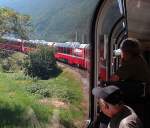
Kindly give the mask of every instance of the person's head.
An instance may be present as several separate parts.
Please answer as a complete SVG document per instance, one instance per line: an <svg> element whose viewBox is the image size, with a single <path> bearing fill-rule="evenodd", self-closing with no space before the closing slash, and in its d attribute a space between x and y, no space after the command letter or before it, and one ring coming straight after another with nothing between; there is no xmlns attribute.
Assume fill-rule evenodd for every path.
<svg viewBox="0 0 150 128"><path fill-rule="evenodd" d="M141 54L141 47L140 42L136 39L132 38L128 38L124 40L123 40L120 46L121 52L122 50L121 54L121 58L126 59L138 56Z"/></svg>
<svg viewBox="0 0 150 128"><path fill-rule="evenodd" d="M92 90L93 95L98 99L98 103L100 108L103 113L109 117L112 117L119 112L122 104L122 99L121 92L119 88L113 85L105 87L101 88L103 87L97 87Z"/></svg>

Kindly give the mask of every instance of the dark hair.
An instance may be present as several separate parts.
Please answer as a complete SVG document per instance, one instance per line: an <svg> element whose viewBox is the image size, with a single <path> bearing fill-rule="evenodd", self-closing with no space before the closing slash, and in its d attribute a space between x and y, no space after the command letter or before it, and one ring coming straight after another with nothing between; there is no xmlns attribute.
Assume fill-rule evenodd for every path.
<svg viewBox="0 0 150 128"><path fill-rule="evenodd" d="M132 56L137 56L141 54L141 46L139 41L133 38L128 38L124 40L122 41L124 42L122 42L120 47L123 52L127 53Z"/></svg>
<svg viewBox="0 0 150 128"><path fill-rule="evenodd" d="M123 97L123 96L120 90L118 90L116 91L110 95L106 98L104 100L109 103L113 105L120 104L122 103Z"/></svg>

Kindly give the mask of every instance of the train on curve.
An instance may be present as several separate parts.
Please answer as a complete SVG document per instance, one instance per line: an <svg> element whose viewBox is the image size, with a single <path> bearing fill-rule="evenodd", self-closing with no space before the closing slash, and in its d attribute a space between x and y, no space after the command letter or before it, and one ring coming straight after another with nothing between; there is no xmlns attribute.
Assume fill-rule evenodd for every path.
<svg viewBox="0 0 150 128"><path fill-rule="evenodd" d="M54 55L57 60L71 65L74 66L87 70L89 66L89 44L82 44L79 42L67 42L63 43L53 42L47 42L43 45L47 45L47 46L55 49L55 55ZM10 40L6 39L2 41L1 41L0 45L0 49L3 49L17 51L25 53L32 51L38 47L36 46L41 44L39 43L34 43L31 41L16 39Z"/></svg>

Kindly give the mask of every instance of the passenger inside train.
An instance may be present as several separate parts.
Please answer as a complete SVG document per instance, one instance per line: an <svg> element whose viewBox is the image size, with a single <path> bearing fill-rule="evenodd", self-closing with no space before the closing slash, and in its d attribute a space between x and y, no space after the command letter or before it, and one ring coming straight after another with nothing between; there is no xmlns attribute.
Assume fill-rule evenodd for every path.
<svg viewBox="0 0 150 128"><path fill-rule="evenodd" d="M93 76L91 84L93 89L94 88L99 86L104 88L108 86L113 85L119 87L123 91L125 96L123 100L124 100L125 104L131 107L136 113L141 120L145 128L150 128L150 114L149 110L150 106L150 88L150 83L149 85L150 79L150 37L149 39L150 32L149 26L150 20L148 10L149 12L149 2L140 0L137 1L133 0L132 1L128 0L114 0L111 2L108 0L104 0L99 6L98 10L96 10L95 20L93 30L92 41L90 42L95 42L95 45L93 47L93 69L92 76ZM92 113L91 120L96 124L97 120L102 123L106 123L106 117L102 117L101 110L97 104L95 97L91 97L91 102L93 106L91 108ZM113 53L114 49L117 54ZM102 127L93 127L96 128L104 128ZM101 118L96 118L99 116ZM134 38L127 38L132 37ZM138 39L139 41L135 40Z"/></svg>
<svg viewBox="0 0 150 128"><path fill-rule="evenodd" d="M100 87L95 87L92 91L93 94L98 100L99 107L104 114L111 118L110 122L109 123L107 127L106 125L100 126L103 124L100 124L99 128L106 128L104 127L111 128L143 128L142 124L136 113L135 113L133 109L126 105L122 102L122 96L121 92L119 88L113 85L105 87L104 88Z"/></svg>
<svg viewBox="0 0 150 128"><path fill-rule="evenodd" d="M142 51L141 49L140 42L137 40L133 38L126 38L122 43L120 47L121 51L121 65L115 74L115 75L112 76L112 80L117 81L117 80L134 81L139 81L150 82L150 71L146 61L142 55Z"/></svg>
<svg viewBox="0 0 150 128"><path fill-rule="evenodd" d="M116 73L112 76L112 81L106 81L106 87L102 88L104 89L112 85L112 84L120 88L124 95L119 97L121 97L123 98L118 100L123 100L126 104L133 108L138 115L144 124L144 104L145 106L144 100L148 93L145 94L146 90L148 92L150 92L147 88L149 84L150 80L150 71L148 65L146 61L142 55L142 49L139 41L133 38L128 38L124 40L123 40L120 46L120 50L117 51L117 57L120 53L121 62L121 66L118 69ZM95 125L97 125L96 122L97 123L102 126L95 126L95 128L106 128L109 121L109 120L110 119L105 116L111 117L105 112L106 109L101 108L103 107L99 107L102 112L98 118L97 119L95 123ZM108 128L118 128L120 127L116 125L118 124L113 124L113 126L110 126L109 124ZM97 94L96 95L93 89L93 95L96 96ZM106 91L104 94L104 95L108 95ZM95 92L97 90L99 89L95 88ZM138 125L140 126L136 128L140 128L142 126ZM103 94L103 91L102 93L100 92L100 94ZM108 121L103 121L103 120L107 120ZM113 99L117 99L116 97Z"/></svg>

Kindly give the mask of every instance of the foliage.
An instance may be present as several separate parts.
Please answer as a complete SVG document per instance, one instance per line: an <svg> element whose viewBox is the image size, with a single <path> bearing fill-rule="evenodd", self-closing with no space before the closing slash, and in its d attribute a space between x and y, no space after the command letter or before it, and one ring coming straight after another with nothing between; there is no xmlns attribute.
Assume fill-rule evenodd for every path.
<svg viewBox="0 0 150 128"><path fill-rule="evenodd" d="M17 80L12 79L12 76L13 74L0 73L0 79L1 77L0 86L1 90L0 91L1 95L0 96L0 103L1 101L0 108L0 127L2 128L7 127L7 126L12 128L15 127L30 128L33 126L35 127L42 123L42 124L49 119L52 114L51 112L51 108L50 110L49 107L39 104L36 100L36 98L28 94L22 87L23 86L24 86L27 84L28 80L26 80L26 82L21 84L21 83ZM20 84L23 85L21 87Z"/></svg>
<svg viewBox="0 0 150 128"><path fill-rule="evenodd" d="M40 84L36 83L32 85L27 87L26 90L31 93L36 95L36 94L41 96L44 97L50 97L50 89L45 86L44 86Z"/></svg>
<svg viewBox="0 0 150 128"><path fill-rule="evenodd" d="M2 68L4 72L7 71L9 71L11 69L11 65L9 60L6 59L2 61Z"/></svg>
<svg viewBox="0 0 150 128"><path fill-rule="evenodd" d="M14 10L7 8L0 8L0 37L4 36L2 35L7 35L12 34L17 37L23 39L28 39L29 35L29 31L30 33L32 29L31 24L31 20L30 16L21 14L14 11Z"/></svg>
<svg viewBox="0 0 150 128"><path fill-rule="evenodd" d="M52 125L49 123L52 119L55 110L59 110L59 118L61 125L62 125L66 128L80 128L79 124L76 124L76 121L80 122L85 119L83 119L83 108L81 104L83 96L82 97L81 85L81 81L75 79L75 76L70 72L65 69L64 70L57 78L55 78L47 80L38 80L35 82L30 79L25 78L24 74L20 72L21 73L1 73L0 71L0 80L1 78L0 85L0 120L0 127L3 128L47 128ZM43 89L48 89L51 95L48 98L42 97L38 95L33 95L34 93L29 92L30 88L32 90L34 86L36 89L36 86L42 90ZM63 101L67 106L63 108L63 107L58 108L54 107L51 101L55 99L55 97L59 101ZM72 97L76 97L71 100L68 98L64 101L64 94L66 98L67 97L71 94L75 95ZM73 92L69 94L68 95L68 91ZM46 98L46 103L45 101Z"/></svg>
<svg viewBox="0 0 150 128"><path fill-rule="evenodd" d="M1 51L0 54L0 61L2 69L4 72L16 72L23 69L23 65L24 59L26 55L22 53L16 52L12 52L10 53L6 51Z"/></svg>
<svg viewBox="0 0 150 128"><path fill-rule="evenodd" d="M17 124L18 120L20 122L22 121L21 114L22 112L23 114L24 108L22 105L22 104L15 102L9 98L8 97L4 99L7 101L3 101L5 100L1 97L0 98L0 103L1 101L0 108L0 120L1 124L0 125L3 126L5 124L9 124L13 122L15 124Z"/></svg>
<svg viewBox="0 0 150 128"><path fill-rule="evenodd" d="M10 53L9 52L4 50L0 50L0 59L4 59L10 56Z"/></svg>
<svg viewBox="0 0 150 128"><path fill-rule="evenodd" d="M30 76L33 77L37 77L41 79L49 79L49 78L57 76L60 72L61 71L58 67L56 63L56 60L54 56L54 52L53 49L52 49L48 47L42 46L40 46L39 49L31 52L29 54L25 61L24 66L25 70L25 74Z"/></svg>

